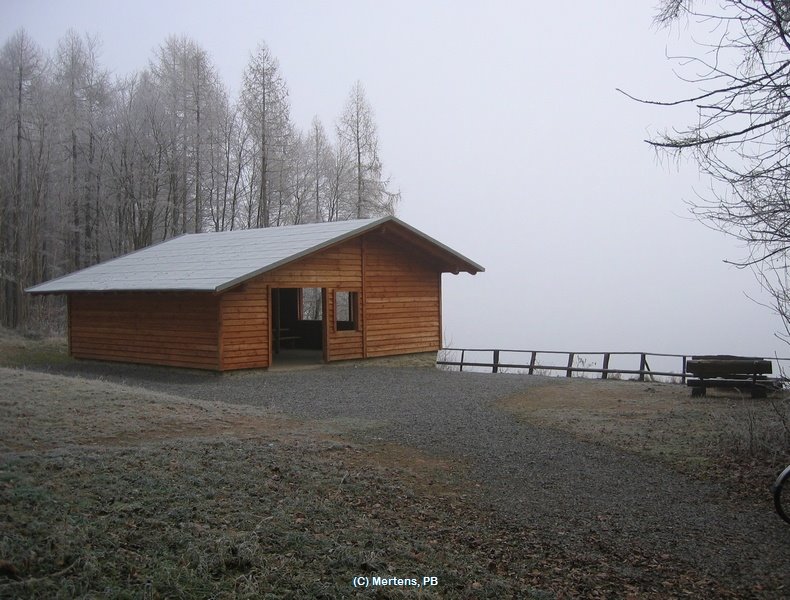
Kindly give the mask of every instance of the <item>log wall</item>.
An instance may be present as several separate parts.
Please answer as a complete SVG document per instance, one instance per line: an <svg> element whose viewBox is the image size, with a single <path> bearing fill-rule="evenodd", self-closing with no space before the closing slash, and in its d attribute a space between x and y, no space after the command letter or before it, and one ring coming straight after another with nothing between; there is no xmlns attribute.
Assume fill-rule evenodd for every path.
<svg viewBox="0 0 790 600"><path fill-rule="evenodd" d="M70 295L69 338L71 355L77 358L93 359L210 369L219 369L218 328L218 297L212 294L188 293L75 293Z"/></svg>

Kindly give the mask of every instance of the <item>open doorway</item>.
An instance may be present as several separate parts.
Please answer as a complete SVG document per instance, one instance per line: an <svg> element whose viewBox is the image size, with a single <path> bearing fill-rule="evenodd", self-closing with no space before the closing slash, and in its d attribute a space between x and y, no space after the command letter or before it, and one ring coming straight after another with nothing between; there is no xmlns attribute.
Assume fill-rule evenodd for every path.
<svg viewBox="0 0 790 600"><path fill-rule="evenodd" d="M276 366L317 364L325 361L324 336L324 290L320 288L273 288L271 292L272 320L271 338L272 342L272 360Z"/></svg>

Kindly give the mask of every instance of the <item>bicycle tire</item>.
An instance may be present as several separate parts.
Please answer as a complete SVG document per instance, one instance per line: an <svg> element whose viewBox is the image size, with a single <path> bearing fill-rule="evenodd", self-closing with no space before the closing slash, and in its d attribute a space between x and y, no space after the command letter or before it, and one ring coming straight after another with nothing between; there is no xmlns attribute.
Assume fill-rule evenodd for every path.
<svg viewBox="0 0 790 600"><path fill-rule="evenodd" d="M776 511L783 520L790 523L790 466L787 466L780 474L775 482L771 487Z"/></svg>

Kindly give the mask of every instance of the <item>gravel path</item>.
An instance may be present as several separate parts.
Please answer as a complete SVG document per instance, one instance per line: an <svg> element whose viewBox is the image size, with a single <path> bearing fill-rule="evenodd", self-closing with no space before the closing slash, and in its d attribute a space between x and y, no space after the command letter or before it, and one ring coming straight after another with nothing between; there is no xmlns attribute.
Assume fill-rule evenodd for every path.
<svg viewBox="0 0 790 600"><path fill-rule="evenodd" d="M786 597L790 594L790 528L783 525L766 504L764 511L733 503L722 486L688 479L656 462L599 445L582 442L560 432L530 427L492 405L495 401L534 386L557 381L548 378L500 374L453 373L421 368L326 368L291 372L243 373L222 376L91 363L65 369L89 377L101 377L188 397L270 407L289 415L313 419L337 419L356 428L355 437L409 445L436 454L465 462L480 487L474 487L484 508L498 513L515 527L530 528L542 543L562 547L568 556L582 557L586 564L613 562L626 578L630 574L649 577L650 570L692 572L701 579L715 579L741 596Z"/></svg>

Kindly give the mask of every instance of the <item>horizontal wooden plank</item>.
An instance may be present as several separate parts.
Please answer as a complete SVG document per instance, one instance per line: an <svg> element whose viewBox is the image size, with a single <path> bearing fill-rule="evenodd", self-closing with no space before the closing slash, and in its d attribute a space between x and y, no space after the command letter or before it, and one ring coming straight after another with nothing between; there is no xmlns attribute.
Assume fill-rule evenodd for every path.
<svg viewBox="0 0 790 600"><path fill-rule="evenodd" d="M218 304L216 300L212 302L191 303L187 302L173 302L159 303L146 300L136 302L130 301L121 302L89 303L72 302L72 309L75 314L85 313L96 314L120 314L133 313L156 314L166 313L177 314L216 314Z"/></svg>
<svg viewBox="0 0 790 600"><path fill-rule="evenodd" d="M363 358L363 354L361 352L357 353L344 355L334 355L330 357L329 361L332 362L347 360L354 360Z"/></svg>
<svg viewBox="0 0 790 600"><path fill-rule="evenodd" d="M428 328L439 327L438 313L434 312L430 314L423 314L416 318L413 314L407 315L398 315L397 313L392 316L382 317L371 319L367 324L367 330L370 332L371 328L382 329L397 329L413 327Z"/></svg>
<svg viewBox="0 0 790 600"><path fill-rule="evenodd" d="M264 340L268 339L267 330L253 329L246 330L240 329L229 329L223 331L222 339L229 341L232 340Z"/></svg>
<svg viewBox="0 0 790 600"><path fill-rule="evenodd" d="M147 348L183 348L196 351L209 350L217 350L217 339L203 340L190 340L145 336L118 336L112 337L102 336L74 335L72 339L72 345L94 346L98 347L105 346L112 347Z"/></svg>
<svg viewBox="0 0 790 600"><path fill-rule="evenodd" d="M187 330L191 332L198 332L202 331L209 332L216 331L218 324L217 317L202 319L154 318L147 318L143 317L128 319L119 314L114 317L100 318L93 319L79 318L70 319L73 326L82 328L107 329L112 330L124 328L131 330L149 330L153 331L160 330Z"/></svg>
<svg viewBox="0 0 790 600"><path fill-rule="evenodd" d="M410 344L422 342L435 341L441 338L437 330L433 332L421 332L417 334L405 335L390 335L386 334L374 335L369 336L365 342L369 345L382 345L394 343L399 344Z"/></svg>
<svg viewBox="0 0 790 600"><path fill-rule="evenodd" d="M171 355L143 353L144 354L134 353L102 352L98 353L90 351L79 351L72 351L72 355L76 358L104 360L149 364L158 364L174 366L216 369L218 365L217 359L209 360L199 357L186 357L179 355Z"/></svg>
<svg viewBox="0 0 790 600"><path fill-rule="evenodd" d="M268 351L268 344L264 343L239 343L235 341L233 342L226 342L223 346L223 356L231 353L250 350L257 352L264 352Z"/></svg>
<svg viewBox="0 0 790 600"><path fill-rule="evenodd" d="M216 347L217 343L216 338L192 339L161 336L153 336L125 334L126 335L119 334L112 336L81 333L76 333L71 336L72 343L77 343L99 345L118 345L132 347L182 347L191 348Z"/></svg>
<svg viewBox="0 0 790 600"><path fill-rule="evenodd" d="M223 325L231 324L232 325L244 324L257 325L259 326L264 325L268 322L268 318L264 315L251 313L247 314L243 312L230 312L221 316Z"/></svg>
<svg viewBox="0 0 790 600"><path fill-rule="evenodd" d="M440 339L440 336L437 330L432 333L428 332L407 336L387 335L376 335L368 337L366 342L368 346L373 345L406 344L422 343L433 342Z"/></svg>
<svg viewBox="0 0 790 600"><path fill-rule="evenodd" d="M192 359L216 359L218 352L217 348L192 348L168 347L152 345L146 346L142 345L106 344L89 343L78 341L72 341L72 352L78 352L83 353L87 352L105 354L136 356L162 356L167 357L174 356Z"/></svg>
<svg viewBox="0 0 790 600"><path fill-rule="evenodd" d="M398 286L396 289L391 286L371 286L366 286L366 295L370 298L412 297L417 298L425 297L426 298L435 298L439 296L439 287L435 287L408 285Z"/></svg>
<svg viewBox="0 0 790 600"><path fill-rule="evenodd" d="M367 310L365 314L368 320L368 324L383 322L389 319L402 319L401 323L422 323L428 320L439 320L440 314L438 307L423 307L417 310L411 310L406 307L396 307L390 310Z"/></svg>
<svg viewBox="0 0 790 600"><path fill-rule="evenodd" d="M269 366L268 360L258 359L259 360L237 361L233 361L223 362L223 371L264 368Z"/></svg>
<svg viewBox="0 0 790 600"><path fill-rule="evenodd" d="M362 336L350 338L334 338L330 335L328 342L330 347L334 348L339 347L362 347Z"/></svg>
<svg viewBox="0 0 790 600"><path fill-rule="evenodd" d="M171 308L156 310L138 306L135 310L95 309L72 309L73 318L80 320L102 320L109 319L130 320L134 319L141 320L168 320L216 320L217 314L216 308L211 310L196 310Z"/></svg>
<svg viewBox="0 0 790 600"><path fill-rule="evenodd" d="M268 331L268 322L263 319L248 319L240 318L238 319L224 319L222 325L224 331L255 331L260 333L264 333Z"/></svg>
<svg viewBox="0 0 790 600"><path fill-rule="evenodd" d="M266 360L262 357L268 357L268 349L261 351L254 350L236 351L223 353L223 364L229 361L246 360Z"/></svg>
<svg viewBox="0 0 790 600"><path fill-rule="evenodd" d="M206 329L193 329L136 327L125 325L114 327L100 324L89 326L84 325L76 326L72 323L72 335L101 338L127 337L144 339L159 338L166 340L176 338L185 340L202 341L216 340L216 330Z"/></svg>
<svg viewBox="0 0 790 600"><path fill-rule="evenodd" d="M362 344L344 344L342 345L330 345L329 352L330 357L351 352L354 353L362 353Z"/></svg>
<svg viewBox="0 0 790 600"><path fill-rule="evenodd" d="M434 294L410 295L400 295L390 294L383 296L377 295L367 290L366 297L366 302L368 306L389 305L398 305L409 306L422 304L438 306L438 297Z"/></svg>
<svg viewBox="0 0 790 600"><path fill-rule="evenodd" d="M379 328L399 330L405 328L416 328L429 329L438 325L440 320L438 311L408 312L409 311L398 311L382 313L380 315L368 314L367 329L369 331L373 328Z"/></svg>
<svg viewBox="0 0 790 600"><path fill-rule="evenodd" d="M268 309L268 303L266 299L244 299L238 298L236 299L222 300L221 309L224 313L237 312L258 312L265 313Z"/></svg>
<svg viewBox="0 0 790 600"><path fill-rule="evenodd" d="M407 354L438 351L441 343L437 342L432 344L413 345L403 346L394 345L376 346L369 345L367 349L367 355L370 357L376 357L403 354Z"/></svg>
<svg viewBox="0 0 790 600"><path fill-rule="evenodd" d="M185 346L171 345L167 346L155 343L145 344L139 343L133 345L122 340L118 341L100 340L102 341L84 340L77 339L72 341L72 345L73 349L93 350L100 351L112 351L142 354L176 354L186 356L200 356L209 357L216 356L218 351L217 347L208 346L197 348Z"/></svg>

